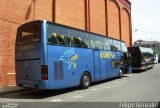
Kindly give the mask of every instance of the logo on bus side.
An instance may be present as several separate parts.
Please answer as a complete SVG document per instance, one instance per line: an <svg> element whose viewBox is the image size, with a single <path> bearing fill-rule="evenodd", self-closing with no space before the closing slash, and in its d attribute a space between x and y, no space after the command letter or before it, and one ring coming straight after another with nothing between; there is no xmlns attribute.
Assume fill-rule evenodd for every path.
<svg viewBox="0 0 160 108"><path fill-rule="evenodd" d="M78 55L74 50L74 48L68 50L67 49L61 57L60 56L60 60L61 60L67 63L68 65L68 69L70 69L70 71L73 67L75 70L77 65L76 62L77 58L78 60Z"/></svg>
<svg viewBox="0 0 160 108"><path fill-rule="evenodd" d="M115 54L114 54L110 52L100 52L100 58L115 58Z"/></svg>

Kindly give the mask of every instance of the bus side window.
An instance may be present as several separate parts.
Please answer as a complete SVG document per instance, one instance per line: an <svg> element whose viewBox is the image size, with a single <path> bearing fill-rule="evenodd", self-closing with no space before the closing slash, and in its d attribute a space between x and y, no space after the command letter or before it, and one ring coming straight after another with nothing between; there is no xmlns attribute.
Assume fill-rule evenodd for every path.
<svg viewBox="0 0 160 108"><path fill-rule="evenodd" d="M120 42L116 40L113 40L113 50L116 51L121 51L121 49Z"/></svg>
<svg viewBox="0 0 160 108"><path fill-rule="evenodd" d="M88 45L82 40L81 39L82 48L88 48Z"/></svg>
<svg viewBox="0 0 160 108"><path fill-rule="evenodd" d="M101 47L99 41L98 40L94 42L94 46L96 47L93 48L97 49L100 49Z"/></svg>
<svg viewBox="0 0 160 108"><path fill-rule="evenodd" d="M111 50L111 47L109 43L108 42L108 38L103 38L103 42L104 50Z"/></svg>
<svg viewBox="0 0 160 108"><path fill-rule="evenodd" d="M115 48L112 44L111 46L111 50L114 51L115 51Z"/></svg>
<svg viewBox="0 0 160 108"><path fill-rule="evenodd" d="M64 36L62 35L57 35L57 39L58 39L60 45L68 46L64 39Z"/></svg>
<svg viewBox="0 0 160 108"><path fill-rule="evenodd" d="M82 47L81 43L81 39L79 38L77 38L73 37L73 46L76 47Z"/></svg>
<svg viewBox="0 0 160 108"><path fill-rule="evenodd" d="M73 36L72 40L72 44L74 47L87 48L89 47L89 42L88 33L83 32L78 30L70 29L71 35L72 36Z"/></svg>
<svg viewBox="0 0 160 108"><path fill-rule="evenodd" d="M110 47L110 50L113 51L114 51L113 46L113 40L112 39L108 39L108 43Z"/></svg>
<svg viewBox="0 0 160 108"><path fill-rule="evenodd" d="M58 45L57 36L57 34L56 33L52 33L50 38L48 38L48 43L51 44Z"/></svg>
<svg viewBox="0 0 160 108"><path fill-rule="evenodd" d="M58 45L65 46L70 46L70 40L69 29L65 27L61 27L61 26L54 24L56 25L50 24L52 23L47 23L47 32L48 44Z"/></svg>
<svg viewBox="0 0 160 108"><path fill-rule="evenodd" d="M70 37L65 36L65 38L64 39L67 44L67 46L70 46L71 41Z"/></svg>
<svg viewBox="0 0 160 108"><path fill-rule="evenodd" d="M94 48L94 45L92 40L90 40L90 47L93 48Z"/></svg>
<svg viewBox="0 0 160 108"><path fill-rule="evenodd" d="M116 43L114 39L113 41L113 49L114 51L118 51L118 48L116 47Z"/></svg>
<svg viewBox="0 0 160 108"><path fill-rule="evenodd" d="M102 38L103 37L99 37L93 34L91 34L89 35L90 39L91 48L98 49L103 49Z"/></svg>
<svg viewBox="0 0 160 108"><path fill-rule="evenodd" d="M121 51L124 52L128 52L127 46L126 46L124 42L121 42Z"/></svg>

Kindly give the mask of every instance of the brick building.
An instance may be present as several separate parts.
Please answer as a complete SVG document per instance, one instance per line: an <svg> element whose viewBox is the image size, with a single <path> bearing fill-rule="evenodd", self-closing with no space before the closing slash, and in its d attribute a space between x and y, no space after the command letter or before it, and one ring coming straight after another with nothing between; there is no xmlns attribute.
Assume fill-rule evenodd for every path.
<svg viewBox="0 0 160 108"><path fill-rule="evenodd" d="M131 34L131 3L127 0L1 0L0 3L0 87L9 86L15 85L15 61L14 56L15 50L15 46L16 30L18 26L24 23L32 20L43 19L70 26L89 31L104 35L125 41L128 46L130 46L132 42Z"/></svg>

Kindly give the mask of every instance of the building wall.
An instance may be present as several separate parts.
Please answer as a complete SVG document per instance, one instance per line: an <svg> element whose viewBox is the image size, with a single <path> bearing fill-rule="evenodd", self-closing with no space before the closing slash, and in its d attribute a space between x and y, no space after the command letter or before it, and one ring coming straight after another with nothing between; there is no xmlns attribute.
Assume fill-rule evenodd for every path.
<svg viewBox="0 0 160 108"><path fill-rule="evenodd" d="M126 42L127 46L130 46L131 44L131 8L130 3L124 1L127 1L125 0L98 0L98 3L97 0L57 0L59 1L55 1L55 16L54 21L58 23L67 25L85 30L89 31L108 36L114 38L122 40ZM78 1L78 5L77 3Z"/></svg>
<svg viewBox="0 0 160 108"><path fill-rule="evenodd" d="M109 7L108 10L108 22L109 20L108 25L108 34L109 36L114 38L119 39L121 38L120 33L120 18L119 20L120 16L119 18L120 14L120 7L117 1L113 0L109 0L108 7Z"/></svg>
<svg viewBox="0 0 160 108"><path fill-rule="evenodd" d="M122 37L122 41L123 39L128 46L132 43L130 43L131 41L130 35L131 36L130 30L131 28L130 29L131 24L129 18L130 20L130 14L128 10L125 9L127 8L122 8L121 13L121 17L122 15L121 20L122 24L121 22L122 26L121 25L122 29L121 27Z"/></svg>
<svg viewBox="0 0 160 108"><path fill-rule="evenodd" d="M84 30L85 28L85 9L84 0L64 0L66 1L62 0L55 0L55 22L66 25L79 28Z"/></svg>
<svg viewBox="0 0 160 108"><path fill-rule="evenodd" d="M89 31L104 35L118 39L124 40L129 47L131 43L131 12L130 3L126 0L1 0L0 3L0 59L0 86L10 86L15 85L15 55L14 57L15 50L15 46L16 30L18 26L26 22L39 19L43 19L70 26Z"/></svg>
<svg viewBox="0 0 160 108"><path fill-rule="evenodd" d="M17 27L23 23L33 20L40 19L44 19L52 21L52 1L50 0L1 0L0 3L0 87L3 86L10 86L15 85L15 55L14 57L15 49L15 43L16 33Z"/></svg>
<svg viewBox="0 0 160 108"><path fill-rule="evenodd" d="M100 34L106 35L106 24L105 20L106 22L105 15L105 11L106 13L105 8L105 1L103 0L98 0L98 3L97 0L90 0L90 5L89 3L90 9L90 20L89 18L90 22L90 27L89 31L94 32Z"/></svg>

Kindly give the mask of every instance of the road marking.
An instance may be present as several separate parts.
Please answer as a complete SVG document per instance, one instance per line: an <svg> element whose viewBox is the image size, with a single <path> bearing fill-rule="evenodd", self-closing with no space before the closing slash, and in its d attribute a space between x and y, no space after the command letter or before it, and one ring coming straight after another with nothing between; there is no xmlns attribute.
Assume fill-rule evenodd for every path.
<svg viewBox="0 0 160 108"><path fill-rule="evenodd" d="M127 76L133 76L135 74L130 74Z"/></svg>
<svg viewBox="0 0 160 108"><path fill-rule="evenodd" d="M94 89L90 89L93 91L97 91L99 89L92 88Z"/></svg>
<svg viewBox="0 0 160 108"><path fill-rule="evenodd" d="M82 98L84 96L78 95L74 97L78 98Z"/></svg>
<svg viewBox="0 0 160 108"><path fill-rule="evenodd" d="M102 89L108 89L112 87L109 86L105 86L107 87L102 87Z"/></svg>
<svg viewBox="0 0 160 108"><path fill-rule="evenodd" d="M59 99L55 99L51 100L51 102L61 102L63 100Z"/></svg>

